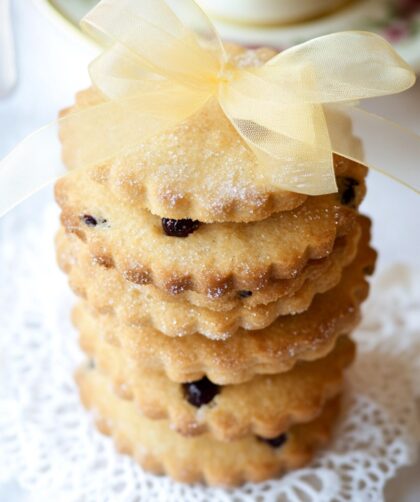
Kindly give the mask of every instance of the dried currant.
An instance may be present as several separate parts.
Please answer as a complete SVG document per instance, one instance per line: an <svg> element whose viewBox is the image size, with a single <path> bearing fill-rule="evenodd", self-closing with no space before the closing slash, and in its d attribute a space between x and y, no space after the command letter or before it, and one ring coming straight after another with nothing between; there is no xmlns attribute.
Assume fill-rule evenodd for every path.
<svg viewBox="0 0 420 502"><path fill-rule="evenodd" d="M102 218L96 218L89 214L84 214L81 218L84 223L89 227L95 227L99 224L102 224L107 223L107 220Z"/></svg>
<svg viewBox="0 0 420 502"><path fill-rule="evenodd" d="M349 177L342 177L338 181L340 196L341 203L345 205L350 205L354 203L356 196L356 191L355 187L359 186L359 182L353 178Z"/></svg>
<svg viewBox="0 0 420 502"><path fill-rule="evenodd" d="M178 237L185 238L199 228L200 224L199 220L185 219L178 219L180 220L166 218L162 218L162 227L166 235L173 237Z"/></svg>
<svg viewBox="0 0 420 502"><path fill-rule="evenodd" d="M205 377L200 380L193 382L183 384L184 393L187 400L190 404L196 407L200 407L211 402L216 395L220 392L219 386L213 383L206 377Z"/></svg>
<svg viewBox="0 0 420 502"><path fill-rule="evenodd" d="M284 433L274 438L265 438L258 436L257 435L258 440L259 440L265 443L274 448L279 448L284 445L288 438L286 433Z"/></svg>

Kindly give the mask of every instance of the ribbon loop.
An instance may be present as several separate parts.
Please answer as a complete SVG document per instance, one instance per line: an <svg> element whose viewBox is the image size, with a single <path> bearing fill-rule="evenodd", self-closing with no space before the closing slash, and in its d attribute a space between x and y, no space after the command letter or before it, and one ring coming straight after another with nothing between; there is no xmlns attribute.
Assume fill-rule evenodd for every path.
<svg viewBox="0 0 420 502"><path fill-rule="evenodd" d="M284 85L284 71L285 67L292 74L301 72L305 68L311 68L316 86L300 86L297 94L300 100L311 103L328 103L339 102L343 103L402 92L412 86L415 81L415 76L412 70L386 40L373 33L356 31L348 31L323 36L291 48L276 56L257 72L268 80L277 80L276 71L280 71L282 85Z"/></svg>
<svg viewBox="0 0 420 502"><path fill-rule="evenodd" d="M221 42L218 46L211 45L211 23L203 36L188 29L163 0L102 0L82 21L82 28L107 45L118 44L126 48L126 57L130 55L146 70L189 87L206 87L213 81L223 65L224 55ZM189 12L193 19L192 25L202 27L201 11L188 0ZM95 84L101 87L101 83L93 72L92 77ZM183 4L186 0L177 0Z"/></svg>

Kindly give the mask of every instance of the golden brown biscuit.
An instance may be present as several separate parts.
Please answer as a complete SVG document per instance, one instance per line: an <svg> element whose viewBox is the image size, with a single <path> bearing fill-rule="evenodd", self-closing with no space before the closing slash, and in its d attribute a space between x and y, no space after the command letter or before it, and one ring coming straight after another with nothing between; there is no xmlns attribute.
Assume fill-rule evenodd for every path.
<svg viewBox="0 0 420 502"><path fill-rule="evenodd" d="M250 379L257 374L271 374L287 371L299 360L311 361L324 356L332 350L338 337L352 331L360 318L359 305L367 296L369 287L364 275L373 270L376 254L369 246L369 220L364 219L363 230L364 234L359 249L358 255L351 265L345 269L340 284L333 289L321 295L317 295L308 311L298 315L280 317L270 326L260 331L239 330L232 336L223 342L209 339L199 334L178 338L170 338L151 328L134 328L122 325L115 317L108 315L95 316L83 305L76 307L73 316L74 323L81 333L82 344L88 346L98 335L113 343L121 346L126 354L130 355L141 367L164 371L171 380L181 382L198 380L207 375L210 380L221 385L241 383Z"/></svg>
<svg viewBox="0 0 420 502"><path fill-rule="evenodd" d="M298 363L291 371L271 376L257 376L246 383L237 385L217 386L205 379L189 384L172 383L163 372L139 367L118 348L106 342L98 336L93 341L88 354L100 369L113 384L115 392L123 399L133 399L139 410L147 417L153 419L168 419L170 428L186 436L193 436L209 432L218 440L223 441L235 440L251 434L269 438L275 438L296 423L305 423L315 419L321 411L326 401L337 395L342 390L343 370L351 364L355 353L355 345L346 337L341 337L333 351L324 358L311 362Z"/></svg>
<svg viewBox="0 0 420 502"><path fill-rule="evenodd" d="M331 265L331 259L336 259L338 253L344 253L344 246L351 244L352 250L348 249L348 257L352 256L354 252L353 247L357 238L357 224L353 232L345 236L336 239L332 252L323 259L310 260L296 277L288 279L278 280L266 285L263 290L245 291L225 291L222 296L216 296L212 290L206 295L187 290L173 294L160 289L151 284L143 285L133 283L133 288L143 290L164 301L172 301L175 296L187 303L203 308L222 312L245 307L249 309L275 302L283 298L290 297L303 286L305 282L315 283L324 276ZM75 251L73 247L81 247L77 237L73 233L67 232L67 241L60 237L56 240L57 258L64 272L68 274L71 269L71 265L76 263ZM96 258L92 256L93 264L109 268ZM78 295L85 296L85 292L78 288L79 284L74 284ZM68 247L65 242L69 242ZM70 241L72 249L70 249Z"/></svg>
<svg viewBox="0 0 420 502"><path fill-rule="evenodd" d="M153 284L162 289L174 293L190 290L211 296L219 297L233 290L259 290L276 281L296 277L310 260L321 259L331 254L336 238L353 232L357 215L354 211L338 203L335 194L310 198L297 209L275 214L266 220L250 223L224 223L204 224L186 238L172 237L165 234L160 218L144 210L135 208L125 201L115 198L105 187L89 179L89 170L77 170L56 182L56 198L62 209L62 222L67 231L74 233L86 242L92 255L100 262L107 266L114 266L127 280L139 284Z"/></svg>
<svg viewBox="0 0 420 502"><path fill-rule="evenodd" d="M204 108L173 129L142 142L130 152L95 168L94 177L104 183L121 199L131 199L138 208L144 208L157 215L170 218L191 218L206 222L240 222L261 220L276 212L297 208L307 197L300 194L284 191L279 183L278 170L267 171L258 165L254 155L245 144L224 114L216 100L210 100ZM231 55L240 66L258 66L275 55L271 49L246 50L236 47L230 47ZM350 148L360 157L361 142L352 135L351 121L344 116L335 121L335 127L330 133L345 143L346 150ZM63 158L68 167L72 167L80 145L75 143L70 127L63 124L60 134L63 146ZM97 90L91 89L78 94L76 104L70 109L63 111L62 116L72 112L77 112L100 103L103 99ZM337 175L341 176L351 162L346 161L336 166Z"/></svg>
<svg viewBox="0 0 420 502"><path fill-rule="evenodd" d="M315 449L328 441L339 412L339 400L335 399L329 402L320 416L312 422L292 427L285 436L277 440L284 443L278 447L272 446L254 436L250 436L230 443L219 442L208 434L186 439L170 429L169 424L165 420L155 421L141 416L131 402L122 400L112 392L110 383L97 371L84 369L78 372L77 379L83 404L93 412L100 432L112 436L118 450L132 456L144 468L158 474L167 474L176 480L189 483L204 481L210 485L234 486L247 481L258 482L274 477L288 470L299 468L309 462Z"/></svg>
<svg viewBox="0 0 420 502"><path fill-rule="evenodd" d="M152 327L169 336L182 336L199 333L213 339L225 339L233 334L239 328L251 330L262 329L270 324L280 315L296 314L307 310L315 294L325 292L338 284L344 267L354 259L361 231L358 224L354 232L335 246L330 256L325 259L322 265L307 265L299 276L294 280L301 288L290 288L292 293L271 303L250 308L243 304L229 311L216 311L189 304L181 295L175 296L167 294L152 285L136 286L126 280L113 268L106 268L95 262L90 254L86 245L76 237L61 230L57 237L57 258L60 265L69 275L69 282L74 292L84 298L97 313L108 313L114 315L123 322L132 326ZM299 277L303 274L306 279Z"/></svg>

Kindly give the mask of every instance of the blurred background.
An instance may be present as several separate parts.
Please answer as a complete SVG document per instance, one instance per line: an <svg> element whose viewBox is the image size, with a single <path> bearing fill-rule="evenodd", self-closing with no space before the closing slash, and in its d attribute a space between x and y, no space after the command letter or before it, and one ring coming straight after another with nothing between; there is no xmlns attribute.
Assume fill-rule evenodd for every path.
<svg viewBox="0 0 420 502"><path fill-rule="evenodd" d="M0 159L19 141L36 128L55 119L57 111L71 104L76 91L89 85L86 67L98 51L98 47L81 33L77 26L78 21L96 2L92 0L0 0ZM282 49L316 36L340 30L359 29L374 31L386 37L409 63L420 73L420 0L198 0L211 15L224 38L251 46L264 44ZM377 274L398 264L404 267L419 266L420 246L419 220L420 197L377 173L370 172L368 184L369 192L362 209L374 219L374 246L381 251ZM366 109L397 122L420 135L420 81L413 89L401 95L375 99L363 104ZM388 497L390 501L420 501L419 465L402 473L389 488ZM14 211L23 220L36 217L38 209L52 202L51 188L47 188ZM0 501L9 502L35 501L12 481L0 487ZM411 152L401 151L401 166Z"/></svg>

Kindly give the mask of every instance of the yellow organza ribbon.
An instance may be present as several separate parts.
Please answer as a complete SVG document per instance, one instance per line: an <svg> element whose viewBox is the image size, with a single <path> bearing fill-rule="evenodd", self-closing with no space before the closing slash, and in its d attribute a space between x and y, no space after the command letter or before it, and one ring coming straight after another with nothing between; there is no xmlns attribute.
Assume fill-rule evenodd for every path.
<svg viewBox="0 0 420 502"><path fill-rule="evenodd" d="M354 105L361 99L399 93L415 83L415 74L387 42L375 34L364 32L343 32L320 37L282 52L260 67L254 68L235 66L230 60L214 27L206 15L193 0L103 0L82 20L82 27L107 47L90 66L91 80L104 96L104 102L78 113L71 114L60 120L58 125L71 127L73 143L77 145L73 167L82 168L109 160L150 137L173 127L199 110L212 98L216 98L227 117L257 158L262 171L277 169L280 188L311 195L318 195L336 191L332 152L357 160L334 137L334 121L330 109L339 109L350 113L354 121L363 120L364 113ZM391 176L417 190L419 186L417 173L412 169L404 170L396 163L382 168ZM0 187L0 213L24 197L30 186L24 182L17 193L11 195ZM13 167L19 157L16 153L3 164L9 183L13 181ZM367 158L370 167L375 167L375 158ZM420 153L420 141L416 137L414 141ZM377 127L387 129L381 122ZM2 196L9 200L2 204Z"/></svg>

